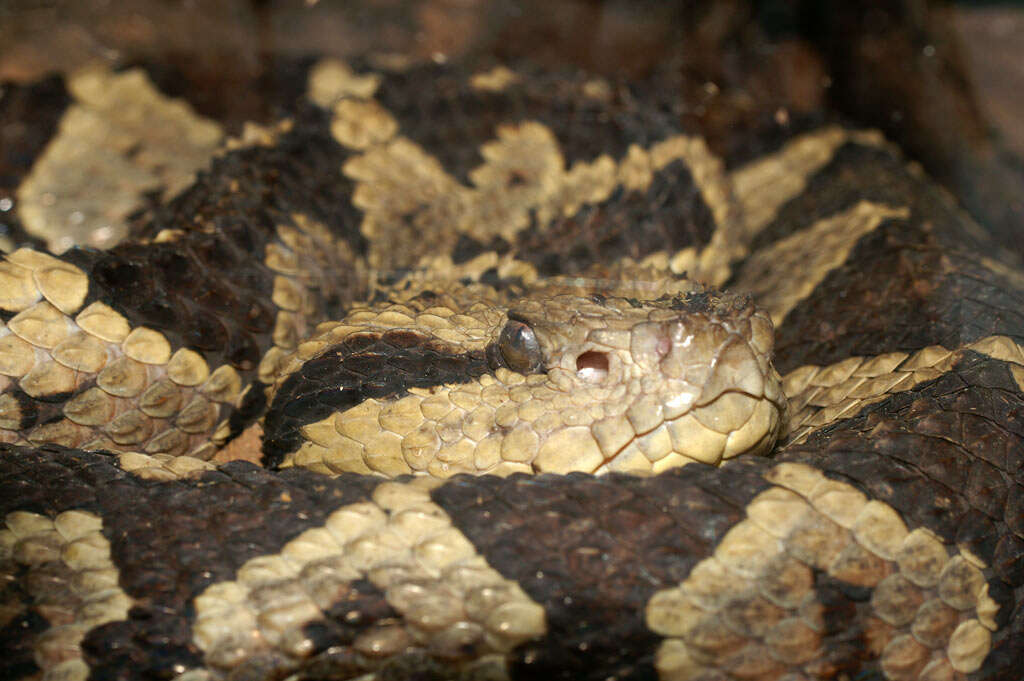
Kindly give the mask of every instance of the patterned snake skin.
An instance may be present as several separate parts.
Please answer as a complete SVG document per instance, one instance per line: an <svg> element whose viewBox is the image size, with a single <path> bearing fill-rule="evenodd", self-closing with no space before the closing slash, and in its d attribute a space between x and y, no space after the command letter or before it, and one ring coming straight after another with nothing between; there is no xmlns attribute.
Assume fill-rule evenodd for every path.
<svg viewBox="0 0 1024 681"><path fill-rule="evenodd" d="M528 66L318 62L308 73L308 92L287 120L227 139L214 123L158 92L140 71L85 71L72 76L18 189L12 215L56 248L128 238L106 250L13 250L0 262L0 679L665 679L678 681L1016 681L1024 657L1024 271L990 244L984 231L875 132L821 127L778 144L745 165L726 168L656 90ZM52 83L6 92L7 110L54 96Z"/></svg>

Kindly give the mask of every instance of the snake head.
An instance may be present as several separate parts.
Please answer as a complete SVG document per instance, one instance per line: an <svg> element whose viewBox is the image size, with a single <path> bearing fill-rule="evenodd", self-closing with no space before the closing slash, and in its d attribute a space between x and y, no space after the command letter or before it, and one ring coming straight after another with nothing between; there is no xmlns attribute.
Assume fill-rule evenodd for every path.
<svg viewBox="0 0 1024 681"><path fill-rule="evenodd" d="M423 473L445 478L458 473L509 475L518 472L654 472L696 461L715 464L739 454L767 452L778 438L786 403L772 362L773 334L770 319L746 298L693 290L649 302L630 297L559 292L531 296L511 305L468 303L446 293L354 311L345 322L329 326L308 345L314 349L286 360L265 420L264 453L270 464L307 466L323 472Z"/></svg>
<svg viewBox="0 0 1024 681"><path fill-rule="evenodd" d="M500 365L519 373L545 376L543 381L526 377L527 391L519 390L524 421L538 435L534 470L565 472L569 470L655 472L694 461L715 464L743 453L764 453L774 445L783 424L786 404L778 374L772 366L773 330L771 319L746 297L703 291L651 301L609 297L562 295L512 306L493 355ZM534 410L545 415L529 421Z"/></svg>

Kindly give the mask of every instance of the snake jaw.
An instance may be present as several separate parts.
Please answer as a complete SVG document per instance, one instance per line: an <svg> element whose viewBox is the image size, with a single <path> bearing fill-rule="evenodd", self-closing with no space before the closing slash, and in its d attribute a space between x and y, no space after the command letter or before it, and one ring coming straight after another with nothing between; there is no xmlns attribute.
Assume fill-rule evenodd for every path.
<svg viewBox="0 0 1024 681"><path fill-rule="evenodd" d="M647 458L661 456L651 462L655 471L694 460L714 464L744 453L763 453L777 440L783 409L780 405L781 390L778 375L771 367L771 358L762 351L771 349L771 337L765 339L761 313L745 308L731 315L692 313L667 323L639 326L633 347L641 351L641 360L650 363L652 354L661 356L651 377L664 377L656 392L662 418L659 423L641 409L630 410L631 421L637 429L636 448ZM654 388L655 378L647 380L647 390Z"/></svg>

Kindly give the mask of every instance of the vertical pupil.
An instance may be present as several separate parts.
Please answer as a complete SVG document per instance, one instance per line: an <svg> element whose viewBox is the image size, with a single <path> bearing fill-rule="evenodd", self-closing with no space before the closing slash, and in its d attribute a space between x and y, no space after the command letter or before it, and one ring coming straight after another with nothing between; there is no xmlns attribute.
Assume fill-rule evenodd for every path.
<svg viewBox="0 0 1024 681"><path fill-rule="evenodd" d="M513 320L506 325L501 334L500 347L501 353L509 367L520 372L526 372L532 369L536 363L533 359L538 349L532 329L524 323Z"/></svg>

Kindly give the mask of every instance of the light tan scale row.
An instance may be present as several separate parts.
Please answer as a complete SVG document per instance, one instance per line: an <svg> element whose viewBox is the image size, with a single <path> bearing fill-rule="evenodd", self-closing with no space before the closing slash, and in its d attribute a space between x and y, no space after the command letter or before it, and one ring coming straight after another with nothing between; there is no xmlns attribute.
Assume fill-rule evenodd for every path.
<svg viewBox="0 0 1024 681"><path fill-rule="evenodd" d="M41 670L40 681L70 681L88 678L89 669L82 657L80 643L88 631L105 623L124 620L134 601L118 585L118 570L111 560L109 543L101 532L102 520L89 512L71 510L53 517L22 511L9 512L0 526L0 564L10 567L0 571L8 575L27 572L22 581L35 611L46 619L50 627L35 638L32 657ZM18 616L22 604L16 601L0 603L0 620L7 622Z"/></svg>
<svg viewBox="0 0 1024 681"><path fill-rule="evenodd" d="M119 453L118 458L118 464L121 469L147 480L167 481L198 477L204 472L216 470L216 466L211 462L185 455L177 456L165 453L150 455L130 451Z"/></svg>
<svg viewBox="0 0 1024 681"><path fill-rule="evenodd" d="M653 631L667 638L659 648L656 664L662 680L687 681L715 668L728 678L763 681L829 678L835 670L829 668L824 611L816 593L813 570L820 570L843 582L872 589L869 612L861 612L870 653L879 656L881 669L890 681L961 681L981 665L990 648L998 606L988 595L988 584L974 556L953 551L926 528L908 529L897 512L882 502L870 500L853 486L827 478L819 471L803 464L785 463L773 468L767 478L776 485L758 496L747 506L747 518L731 528L710 557L699 563L680 586L657 593L646 607L646 622Z"/></svg>
<svg viewBox="0 0 1024 681"><path fill-rule="evenodd" d="M183 348L174 352L163 334L145 327L132 328L124 317L102 302L94 302L79 311L88 286L85 273L48 255L23 249L9 255L4 262L5 272L20 285L6 289L0 308L20 310L6 325L0 325L0 390L5 393L15 385L34 399L85 389L63 406L64 420L41 426L23 436L30 443L55 442L69 446L109 447L150 445L151 451L167 451L182 454L205 443L219 416L218 402L234 403L242 384L237 372L227 365L211 372L205 360L193 351ZM19 404L11 394L0 395L0 437L11 442L22 441L15 429L21 419ZM78 296L69 301L70 285L61 289L63 297L50 295L49 288L33 284L53 270L59 271L63 280L77 285ZM167 423L162 430L156 421Z"/></svg>
<svg viewBox="0 0 1024 681"><path fill-rule="evenodd" d="M186 348L173 349L164 334L146 327L133 328L125 317L101 301L82 307L88 290L88 276L78 268L49 255L23 248L0 261L0 309L18 313L5 324L0 323L0 441L28 444L54 443L87 449L136 450L209 459L228 433L224 407L237 407L247 388L237 370L227 364L212 369L201 355ZM295 214L294 226L282 225L277 228L278 241L267 245L264 262L276 273L271 300L278 309L272 340L276 346L263 358L266 363L293 351L312 328L308 321L316 311L313 290L320 287L326 271L349 257L321 225ZM62 406L64 419L39 426L24 434L17 431L22 418L20 403L8 390L16 387L37 400L63 393L78 393ZM160 233L158 241L176 238L174 234Z"/></svg>
<svg viewBox="0 0 1024 681"><path fill-rule="evenodd" d="M410 483L383 483L374 490L371 501L347 505L331 513L322 527L310 528L284 546L279 553L253 558L238 569L234 580L212 584L196 597L193 640L204 655L204 662L217 672L226 673L246 659L279 652L298 662L312 652L315 643L303 632L308 625L324 619L353 581L370 580L401 618L386 620L360 634L351 645L371 665L412 649L471 665L504 664L495 658L527 640L544 635L546 626L543 608L528 597L517 584L506 579L490 567L442 509L431 501L428 491L440 481L421 478ZM350 615L358 621L357 610Z"/></svg>
<svg viewBox="0 0 1024 681"><path fill-rule="evenodd" d="M954 350L935 345L926 347L913 353L896 352L870 357L854 356L828 366L805 365L790 372L782 379L784 392L788 396L791 413L788 441L800 442L817 429L839 419L855 415L864 407L882 400L892 394L909 390L924 382L938 378L963 358L965 352L971 351L1010 363L1012 372L1020 388L1024 391L1024 348L1008 336L989 336Z"/></svg>

